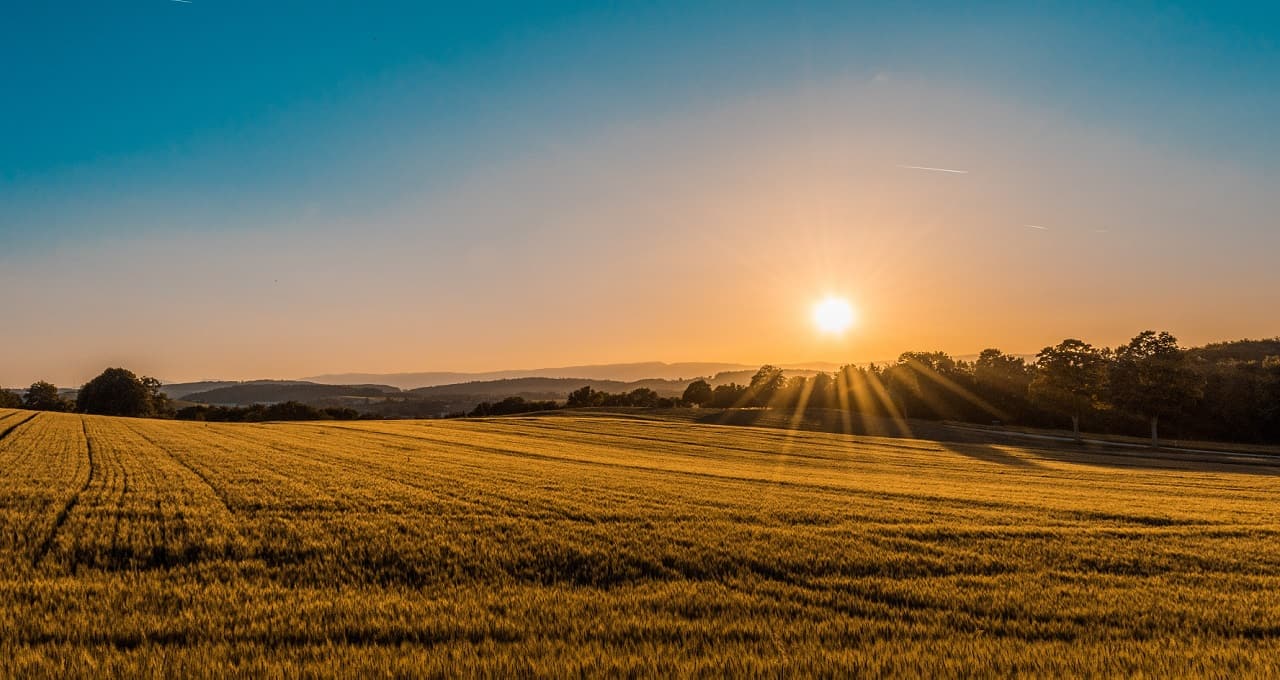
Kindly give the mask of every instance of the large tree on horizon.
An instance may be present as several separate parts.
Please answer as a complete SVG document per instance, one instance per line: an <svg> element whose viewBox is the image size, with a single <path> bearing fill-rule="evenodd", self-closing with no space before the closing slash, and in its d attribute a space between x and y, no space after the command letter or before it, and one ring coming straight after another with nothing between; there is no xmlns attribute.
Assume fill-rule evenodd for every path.
<svg viewBox="0 0 1280 680"><path fill-rule="evenodd" d="M683 402L696 405L700 407L705 405L711 402L713 395L713 390L709 383L704 379L699 379L690 383L685 389L681 398Z"/></svg>
<svg viewBox="0 0 1280 680"><path fill-rule="evenodd" d="M1104 353L1090 344L1077 339L1066 339L1055 346L1043 348L1037 355L1036 374L1030 385L1030 393L1033 398L1051 410L1070 415L1074 439L1081 441L1079 422L1084 408L1097 400L1105 385L1107 360Z"/></svg>
<svg viewBox="0 0 1280 680"><path fill-rule="evenodd" d="M1028 366L1023 358L1007 354L995 348L989 348L982 351L973 364L973 377L975 388L981 397L1002 411L1006 417L1025 416L1028 409L1027 398L1029 387L1034 375L1032 367Z"/></svg>
<svg viewBox="0 0 1280 680"><path fill-rule="evenodd" d="M782 368L765 364L752 377L748 389L750 393L750 402L756 406L768 406L775 396L785 388L787 379Z"/></svg>
<svg viewBox="0 0 1280 680"><path fill-rule="evenodd" d="M26 391L22 400L24 407L31 410L52 411L65 411L70 410L70 403L60 396L58 388L51 383L44 381L36 381Z"/></svg>
<svg viewBox="0 0 1280 680"><path fill-rule="evenodd" d="M1177 339L1169 333L1145 330L1115 351L1115 358L1110 367L1110 393L1113 404L1122 409L1142 416L1150 420L1152 447L1159 447L1158 426L1161 417L1172 418L1181 414L1202 395L1204 379L1191 368L1185 350L1178 346Z"/></svg>
<svg viewBox="0 0 1280 680"><path fill-rule="evenodd" d="M139 417L152 415L154 411L152 399L152 385L158 385L158 381L146 382L127 369L121 368L108 368L87 383L80 389L76 403L76 410L83 413L105 415Z"/></svg>

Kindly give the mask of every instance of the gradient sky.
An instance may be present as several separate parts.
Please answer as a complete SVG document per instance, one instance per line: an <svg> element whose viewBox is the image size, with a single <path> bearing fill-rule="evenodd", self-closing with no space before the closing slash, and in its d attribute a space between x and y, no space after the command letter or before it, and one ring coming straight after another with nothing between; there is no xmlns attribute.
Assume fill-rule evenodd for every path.
<svg viewBox="0 0 1280 680"><path fill-rule="evenodd" d="M907 349L974 353L989 346L1027 353L1070 336L1113 346L1145 328L1169 329L1188 344L1280 333L1280 11L1260 3L1130 4L1127 10L1082 3L984 3L978 8L925 3L495 3L462 11L405 3L102 0L7 4L0 26L0 281L0 385L22 385L39 378L75 386L111 364L167 379L285 377L344 371L479 370L625 361L848 362L888 359ZM861 312L857 328L840 338L817 335L807 319L811 303L829 292L849 297Z"/></svg>

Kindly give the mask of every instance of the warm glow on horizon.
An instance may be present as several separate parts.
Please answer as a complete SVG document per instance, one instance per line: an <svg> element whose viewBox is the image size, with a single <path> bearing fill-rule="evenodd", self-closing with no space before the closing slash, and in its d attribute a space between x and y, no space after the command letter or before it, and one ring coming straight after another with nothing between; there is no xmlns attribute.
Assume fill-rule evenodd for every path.
<svg viewBox="0 0 1280 680"><path fill-rule="evenodd" d="M855 320L855 314L852 305L845 299L835 296L828 296L814 305L813 312L813 320L819 331L828 334L842 334L851 327Z"/></svg>
<svg viewBox="0 0 1280 680"><path fill-rule="evenodd" d="M989 347L1028 357L1069 337L1112 348L1148 328L1171 330L1186 345L1280 334L1280 228L1280 136L1272 133L1280 107L1268 21L1225 21L1220 32L1181 12L1127 8L1092 12L1022 3L984 9L938 7L933 23L887 4L872 12L858 3L735 5L730 25L723 7L657 3L616 11L526 2L519 12L475 11L439 3L393 3L356 12L345 3L308 5L307 30L294 32L296 7L197 2L81 3L67 17L38 3L9 3L25 39L3 41L13 93L3 110L11 134L0 147L0 318L5 324L0 387L24 387L38 380L76 387L113 365L169 381L295 379L331 374L468 373L646 362L814 365L889 363L906 351L943 351L967 358ZM136 47L102 59L102 45L78 37L82 25L102 36L140 36ZM1089 59L1048 63L1087 37ZM1134 26L1161 43L1154 51L1133 48ZM64 47L58 59L44 59L50 37ZM174 80L175 63L200 78Z"/></svg>

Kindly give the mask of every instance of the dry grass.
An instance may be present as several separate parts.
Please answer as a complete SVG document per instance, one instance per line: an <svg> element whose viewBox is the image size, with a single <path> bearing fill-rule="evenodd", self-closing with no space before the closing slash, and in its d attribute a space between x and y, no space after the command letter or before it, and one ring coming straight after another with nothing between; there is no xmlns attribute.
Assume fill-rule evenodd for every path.
<svg viewBox="0 0 1280 680"><path fill-rule="evenodd" d="M284 424L200 424L0 411L0 589L0 674L46 677L121 675L183 676L670 675L1280 675L1280 468L1267 462L1087 452L1068 448L958 444L605 417L510 418L474 421Z"/></svg>

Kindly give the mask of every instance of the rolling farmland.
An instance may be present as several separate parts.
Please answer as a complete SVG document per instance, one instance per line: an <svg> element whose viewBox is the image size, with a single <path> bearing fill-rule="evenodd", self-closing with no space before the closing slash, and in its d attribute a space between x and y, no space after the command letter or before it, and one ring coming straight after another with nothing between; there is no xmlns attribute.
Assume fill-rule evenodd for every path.
<svg viewBox="0 0 1280 680"><path fill-rule="evenodd" d="M0 410L0 675L430 675L466 670L478 675L687 674L1029 674L1280 675L1280 465L1260 457L1103 452L1052 445L957 444L629 418L563 416L444 421L207 424Z"/></svg>

